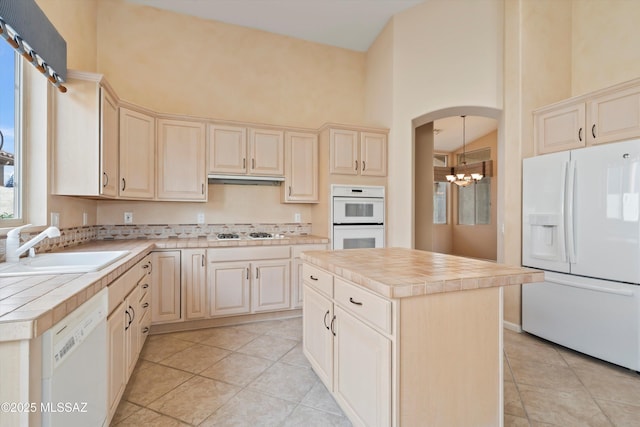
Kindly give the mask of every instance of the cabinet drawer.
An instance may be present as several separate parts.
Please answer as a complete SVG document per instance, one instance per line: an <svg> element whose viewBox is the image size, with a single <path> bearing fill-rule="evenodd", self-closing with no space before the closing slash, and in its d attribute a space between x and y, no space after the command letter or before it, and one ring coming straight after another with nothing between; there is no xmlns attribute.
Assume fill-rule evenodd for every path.
<svg viewBox="0 0 640 427"><path fill-rule="evenodd" d="M347 282L339 278L335 278L334 298L336 302L348 311L377 327L387 333L391 333L391 301L379 297L368 291Z"/></svg>
<svg viewBox="0 0 640 427"><path fill-rule="evenodd" d="M330 273L306 263L303 266L303 281L311 287L328 296L333 298L333 277Z"/></svg>
<svg viewBox="0 0 640 427"><path fill-rule="evenodd" d="M247 248L223 248L207 249L207 261L212 262L239 261L249 260L248 261L267 259L277 259L290 258L290 247L285 245L281 246L259 246Z"/></svg>

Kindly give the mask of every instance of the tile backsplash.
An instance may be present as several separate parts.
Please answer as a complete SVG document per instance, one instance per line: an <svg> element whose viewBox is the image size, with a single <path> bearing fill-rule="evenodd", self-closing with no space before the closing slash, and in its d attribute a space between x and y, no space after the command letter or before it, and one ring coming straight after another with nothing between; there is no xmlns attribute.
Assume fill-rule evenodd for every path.
<svg viewBox="0 0 640 427"><path fill-rule="evenodd" d="M307 235L311 233L311 223L295 223L273 224L251 223L253 224L149 224L127 225L105 225L78 227L62 229L60 237L44 240L35 246L37 252L48 252L97 240L142 239L188 238L206 238L221 233L237 233L266 232L291 236ZM5 260L6 238L0 238L0 262ZM36 236L39 232L29 233L22 232L21 237L21 244Z"/></svg>

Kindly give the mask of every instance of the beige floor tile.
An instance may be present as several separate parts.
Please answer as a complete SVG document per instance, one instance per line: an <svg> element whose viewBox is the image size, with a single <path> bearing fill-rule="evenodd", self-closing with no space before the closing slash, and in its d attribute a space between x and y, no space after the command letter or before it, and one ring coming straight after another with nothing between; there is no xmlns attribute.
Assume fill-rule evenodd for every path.
<svg viewBox="0 0 640 427"><path fill-rule="evenodd" d="M569 391L575 389L583 389L582 384L572 369L567 366L539 363L530 359L523 359L508 357L510 367L516 383L552 389Z"/></svg>
<svg viewBox="0 0 640 427"><path fill-rule="evenodd" d="M260 393L250 391L245 389L239 393L203 422L199 427L207 427L211 426L222 427L247 427L251 426L270 427L280 426L283 421L296 407L295 403L280 399Z"/></svg>
<svg viewBox="0 0 640 427"><path fill-rule="evenodd" d="M616 368L612 369L608 366L603 365L590 368L574 368L575 373L582 381L593 396L598 399L615 401L628 404L637 405L640 399L640 375L634 373L630 371L621 371Z"/></svg>
<svg viewBox="0 0 640 427"><path fill-rule="evenodd" d="M278 336L298 341L302 341L302 317L297 317L295 318L279 320L275 326L267 331L265 335Z"/></svg>
<svg viewBox="0 0 640 427"><path fill-rule="evenodd" d="M234 351L259 337L260 335L232 328L233 327L225 327L221 328L215 328L211 330L211 336L200 343L203 344L214 346L225 349Z"/></svg>
<svg viewBox="0 0 640 427"><path fill-rule="evenodd" d="M194 331L177 332L169 334L171 337L195 343L199 343L208 339L214 334L215 329L211 328L205 328L207 329L192 330Z"/></svg>
<svg viewBox="0 0 640 427"><path fill-rule="evenodd" d="M503 376L504 381L513 382L515 381L512 374L510 366L508 360L506 356L504 356L503 359Z"/></svg>
<svg viewBox="0 0 640 427"><path fill-rule="evenodd" d="M528 427L530 426L529 422L527 418L519 417L511 415L505 414L504 419L504 427Z"/></svg>
<svg viewBox="0 0 640 427"><path fill-rule="evenodd" d="M560 391L523 385L519 385L520 394L523 405L532 423L535 421L565 427L586 427L590 426L605 427L612 426L604 414L586 391L581 389L570 391Z"/></svg>
<svg viewBox="0 0 640 427"><path fill-rule="evenodd" d="M159 427L188 427L189 425L172 418L168 417L145 408L142 408L141 410L130 416L121 422L117 424L117 427L144 427L148 426Z"/></svg>
<svg viewBox="0 0 640 427"><path fill-rule="evenodd" d="M290 350L287 354L282 357L279 361L289 364L299 366L310 368L311 366L308 360L304 354L303 355L302 343L298 343L295 347Z"/></svg>
<svg viewBox="0 0 640 427"><path fill-rule="evenodd" d="M145 406L189 379L194 375L186 372L155 364L144 364L141 369L135 369L124 392L123 399L139 405Z"/></svg>
<svg viewBox="0 0 640 427"><path fill-rule="evenodd" d="M512 334L505 334L504 346L504 351L509 358L515 358L531 360L540 363L563 366L568 366L565 360L561 355L558 350L547 342L540 339L524 333L521 337L513 337Z"/></svg>
<svg viewBox="0 0 640 427"><path fill-rule="evenodd" d="M351 422L346 417L329 413L323 412L319 410L305 406L299 405L285 421L282 425L285 427L298 427L302 426L317 427L347 427L352 426Z"/></svg>
<svg viewBox="0 0 640 427"><path fill-rule="evenodd" d="M268 360L242 354L238 353L233 353L201 372L200 375L215 379L235 385L244 387L254 380L270 366L274 363Z"/></svg>
<svg viewBox="0 0 640 427"><path fill-rule="evenodd" d="M302 400L301 405L308 406L324 412L329 412L338 415L343 415L342 411L334 399L328 391L322 382L318 380Z"/></svg>
<svg viewBox="0 0 640 427"><path fill-rule="evenodd" d="M261 321L242 324L229 327L231 329L247 332L260 335L264 335L272 329L276 328L280 320L264 320L266 321Z"/></svg>
<svg viewBox="0 0 640 427"><path fill-rule="evenodd" d="M275 363L248 386L250 390L266 393L276 397L296 402L300 402L311 389L318 379L314 372L310 369L281 363Z"/></svg>
<svg viewBox="0 0 640 427"><path fill-rule="evenodd" d="M597 400L597 402L600 407L616 427L635 427L640 426L640 396L635 396L639 406L633 405L629 405L616 402Z"/></svg>
<svg viewBox="0 0 640 427"><path fill-rule="evenodd" d="M519 393L516 384L512 382L504 381L504 415L508 414L513 416L526 418L527 416L521 401Z"/></svg>
<svg viewBox="0 0 640 427"><path fill-rule="evenodd" d="M153 362L157 362L171 356L176 353L194 345L194 343L189 342L175 338L170 335L155 335L148 337L141 352L140 357L145 360Z"/></svg>
<svg viewBox="0 0 640 427"><path fill-rule="evenodd" d="M196 344L181 351L159 362L164 365L194 373L199 373L222 359L231 353L230 351L211 346Z"/></svg>
<svg viewBox="0 0 640 427"><path fill-rule="evenodd" d="M121 400L111 421L112 425L122 421L129 416L138 411L142 409L142 407L134 404L125 400Z"/></svg>
<svg viewBox="0 0 640 427"><path fill-rule="evenodd" d="M163 396L151 403L148 407L161 413L181 420L190 424L198 424L227 402L236 394L241 390L238 387L218 381L203 377L195 376Z"/></svg>
<svg viewBox="0 0 640 427"><path fill-rule="evenodd" d="M260 336L236 350L241 353L274 361L278 360L296 346L297 341L275 336Z"/></svg>

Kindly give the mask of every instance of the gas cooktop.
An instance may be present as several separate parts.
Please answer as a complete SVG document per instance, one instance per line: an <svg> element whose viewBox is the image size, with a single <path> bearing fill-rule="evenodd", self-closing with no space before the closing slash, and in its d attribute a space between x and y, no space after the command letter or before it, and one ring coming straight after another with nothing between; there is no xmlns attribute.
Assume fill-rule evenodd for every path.
<svg viewBox="0 0 640 427"><path fill-rule="evenodd" d="M274 236L270 233L264 232L250 232L248 236L249 239L272 239L273 237Z"/></svg>
<svg viewBox="0 0 640 427"><path fill-rule="evenodd" d="M274 238L273 234L265 232L253 232L246 234L241 235L235 232L229 232L225 233L218 233L215 237L219 240L233 240L252 239L256 240L259 239L272 239Z"/></svg>
<svg viewBox="0 0 640 427"><path fill-rule="evenodd" d="M239 234L235 233L218 233L216 237L220 240L240 240L240 238Z"/></svg>

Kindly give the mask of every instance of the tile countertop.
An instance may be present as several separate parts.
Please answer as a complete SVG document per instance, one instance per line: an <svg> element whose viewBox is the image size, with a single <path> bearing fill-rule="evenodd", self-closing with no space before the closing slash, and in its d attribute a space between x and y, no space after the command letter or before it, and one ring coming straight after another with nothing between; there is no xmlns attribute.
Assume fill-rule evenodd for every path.
<svg viewBox="0 0 640 427"><path fill-rule="evenodd" d="M431 252L402 248L384 248L382 249L351 249L344 251L310 251L303 253L301 257L304 261L322 268L387 298L400 298L438 293L469 290L481 288L512 285L543 281L544 273L538 270Z"/></svg>
<svg viewBox="0 0 640 427"><path fill-rule="evenodd" d="M328 238L308 235L264 240L219 240L203 238L179 239L102 240L71 247L64 250L65 252L76 251L109 251L128 250L130 254L97 272L78 274L38 275L7 277L0 278L0 342L29 339L39 336L70 313L137 263L154 249L169 249L259 246L276 245L328 244Z"/></svg>

